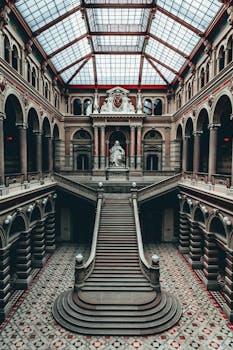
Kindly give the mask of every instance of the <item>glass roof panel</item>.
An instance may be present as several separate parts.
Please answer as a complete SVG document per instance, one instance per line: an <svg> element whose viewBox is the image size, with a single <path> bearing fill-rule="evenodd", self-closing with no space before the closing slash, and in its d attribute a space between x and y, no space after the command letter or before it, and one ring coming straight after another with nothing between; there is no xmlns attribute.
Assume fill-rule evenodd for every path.
<svg viewBox="0 0 233 350"><path fill-rule="evenodd" d="M146 59L144 59L142 74L142 78L141 83L143 85L166 85L166 83L160 76L156 71Z"/></svg>
<svg viewBox="0 0 233 350"><path fill-rule="evenodd" d="M53 57L51 59L52 62L58 71L59 71L67 66L72 63L72 60L74 62L87 54L91 53L90 44L89 46L88 40L85 38L80 41L79 42L74 44L65 50L59 53Z"/></svg>
<svg viewBox="0 0 233 350"><path fill-rule="evenodd" d="M161 73L167 80L170 84L176 76L175 74L166 68L157 63L153 62L154 65L155 63L155 65Z"/></svg>
<svg viewBox="0 0 233 350"><path fill-rule="evenodd" d="M80 0L71 0L67 1L61 0L18 0L15 6L21 13L23 17L26 21L32 31L34 31L52 21L65 13L80 4Z"/></svg>
<svg viewBox="0 0 233 350"><path fill-rule="evenodd" d="M93 42L95 51L120 51L126 52L133 51L138 51L138 52L142 51L143 44L144 40L144 36L129 36L126 35L122 36L93 36Z"/></svg>
<svg viewBox="0 0 233 350"><path fill-rule="evenodd" d="M113 84L119 85L138 84L139 71L140 67L140 55L98 55L97 53L96 58L98 84L104 85Z"/></svg>
<svg viewBox="0 0 233 350"><path fill-rule="evenodd" d="M76 38L86 33L86 29L84 20L83 20L80 11L71 15L62 21L56 24L50 28L40 34L37 38L40 43L47 54L51 53L57 49L65 45Z"/></svg>
<svg viewBox="0 0 233 350"><path fill-rule="evenodd" d="M95 83L94 79L93 62L91 58L85 65L73 79L70 83L70 84L81 85L94 85Z"/></svg>
<svg viewBox="0 0 233 350"><path fill-rule="evenodd" d="M61 72L61 76L65 83L70 79L75 72L76 71L77 71L79 67L83 64L83 61L80 62L74 65L73 66L62 73Z"/></svg>
<svg viewBox="0 0 233 350"><path fill-rule="evenodd" d="M148 44L146 48L146 52L158 60L174 69L174 70L179 71L179 70L185 62L185 58L174 51L170 49L158 42L150 38L148 42Z"/></svg>
<svg viewBox="0 0 233 350"><path fill-rule="evenodd" d="M133 9L135 8L128 9L122 9L118 8L110 9L105 8L101 9L87 9L90 26L91 31L119 32L124 32L129 31L127 32L138 31L145 31L150 13L149 9Z"/></svg>
<svg viewBox="0 0 233 350"><path fill-rule="evenodd" d="M158 11L157 11L153 20L150 32L168 43L182 51L188 55L189 55L200 39L200 37L192 31L186 28L177 22L165 15Z"/></svg>
<svg viewBox="0 0 233 350"><path fill-rule="evenodd" d="M182 19L196 27L202 31L205 31L210 24L213 19L222 5L219 0L196 0L192 1L188 0L157 0L157 4Z"/></svg>
<svg viewBox="0 0 233 350"><path fill-rule="evenodd" d="M150 4L154 1L152 0L86 0L86 3L89 4L110 4L108 3L115 4L120 4L124 3L131 4Z"/></svg>

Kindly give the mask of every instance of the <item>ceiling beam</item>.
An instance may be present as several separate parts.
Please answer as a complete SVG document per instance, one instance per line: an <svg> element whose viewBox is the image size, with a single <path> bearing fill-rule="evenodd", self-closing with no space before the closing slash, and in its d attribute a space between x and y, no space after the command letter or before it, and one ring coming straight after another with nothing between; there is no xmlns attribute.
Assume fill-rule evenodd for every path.
<svg viewBox="0 0 233 350"><path fill-rule="evenodd" d="M59 48L50 54L48 55L48 59L52 58L53 57L57 54L68 48L74 44L87 37L88 37L88 34L85 34L77 38L63 46Z"/></svg>
<svg viewBox="0 0 233 350"><path fill-rule="evenodd" d="M154 0L152 3L148 4L129 3L104 3L93 4L95 3L88 4L83 1L82 3L82 7L84 7L88 9L128 9L148 9L154 7Z"/></svg>
<svg viewBox="0 0 233 350"><path fill-rule="evenodd" d="M183 20L179 17L175 15L158 5L156 5L156 9L160 12L164 14L168 17L172 19L182 25L195 33L200 36L202 36L205 34L202 31Z"/></svg>
<svg viewBox="0 0 233 350"><path fill-rule="evenodd" d="M146 58L147 60L152 67L159 75L166 83L168 86L169 84L169 82L168 81L161 72L155 65L147 56Z"/></svg>
<svg viewBox="0 0 233 350"><path fill-rule="evenodd" d="M95 56L93 53L92 58L93 65L94 77L95 84L97 87L98 83L97 71L96 60Z"/></svg>
<svg viewBox="0 0 233 350"><path fill-rule="evenodd" d="M79 5L68 11L54 20L46 24L32 33L32 36L35 37L42 33L43 32L56 24L60 22L71 15L71 14L75 13L81 9L81 6Z"/></svg>
<svg viewBox="0 0 233 350"><path fill-rule="evenodd" d="M86 59L85 60L81 65L73 74L69 80L68 80L66 84L68 85L72 80L79 72L85 65L90 59L92 57L90 57Z"/></svg>
<svg viewBox="0 0 233 350"><path fill-rule="evenodd" d="M188 55L186 54L182 51L171 45L165 41L161 39L155 35L151 33L147 34L153 39L158 42L175 52L180 55L184 57L184 58L188 58Z"/></svg>
<svg viewBox="0 0 233 350"><path fill-rule="evenodd" d="M140 51L128 51L130 52L122 51L95 51L94 54L107 55L140 55L143 53Z"/></svg>
<svg viewBox="0 0 233 350"><path fill-rule="evenodd" d="M178 75L178 72L169 66L157 59L150 55L146 53L145 56L147 58L148 58L153 61L159 64L165 68L169 70L173 73L177 75Z"/></svg>
<svg viewBox="0 0 233 350"><path fill-rule="evenodd" d="M58 70L58 74L60 74L69 69L80 62L86 59L91 57L92 54L90 53L73 62L59 71Z"/></svg>
<svg viewBox="0 0 233 350"><path fill-rule="evenodd" d="M148 33L146 32L136 32L138 31L134 32L113 32L97 31L90 31L89 35L90 34L92 36L144 36Z"/></svg>
<svg viewBox="0 0 233 350"><path fill-rule="evenodd" d="M142 54L140 61L140 67L139 72L138 85L140 86L141 85L142 75L144 60L145 56L143 55Z"/></svg>

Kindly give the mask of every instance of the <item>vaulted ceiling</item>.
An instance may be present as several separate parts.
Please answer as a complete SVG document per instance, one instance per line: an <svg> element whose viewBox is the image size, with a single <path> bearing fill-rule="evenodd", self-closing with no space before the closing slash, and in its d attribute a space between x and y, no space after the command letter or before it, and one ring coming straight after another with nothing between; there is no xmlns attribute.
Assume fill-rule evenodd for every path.
<svg viewBox="0 0 233 350"><path fill-rule="evenodd" d="M190 61L195 48L205 36L208 29L223 5L217 0L84 0L17 0L15 7L31 30L33 40L37 40L40 45L46 53L46 59L51 61L58 74L67 85L122 85L153 86L168 85L172 83L185 64Z"/></svg>

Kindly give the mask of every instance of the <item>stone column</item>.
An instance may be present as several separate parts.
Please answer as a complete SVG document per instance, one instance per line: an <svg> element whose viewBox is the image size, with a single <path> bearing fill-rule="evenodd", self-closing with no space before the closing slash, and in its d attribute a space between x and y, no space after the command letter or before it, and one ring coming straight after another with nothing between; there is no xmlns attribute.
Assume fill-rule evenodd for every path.
<svg viewBox="0 0 233 350"><path fill-rule="evenodd" d="M195 174L199 172L200 166L200 143L202 132L203 131L197 131L195 132L194 133L194 147L193 164L193 173Z"/></svg>
<svg viewBox="0 0 233 350"><path fill-rule="evenodd" d="M204 253L204 259L203 263L204 271L203 269L204 275L204 283L206 286L208 290L218 290L218 287L219 288L217 279L219 266L218 265L218 250L217 245L215 242L214 234L205 232Z"/></svg>
<svg viewBox="0 0 233 350"><path fill-rule="evenodd" d="M141 170L142 166L141 157L142 159L142 130L141 126L138 126L137 129L137 169L140 170Z"/></svg>
<svg viewBox="0 0 233 350"><path fill-rule="evenodd" d="M24 181L27 181L27 139L26 126L24 125L19 125L18 127L19 131L20 147L20 163L21 173L22 173L24 177Z"/></svg>
<svg viewBox="0 0 233 350"><path fill-rule="evenodd" d="M44 266L46 258L45 257L45 221L43 220L39 220L41 221L37 221L35 226L32 231L32 265L33 267L40 268Z"/></svg>
<svg viewBox="0 0 233 350"><path fill-rule="evenodd" d="M4 138L3 125L5 117L6 116L2 113L0 113L0 187L3 186L4 186L4 167L5 167L4 162Z"/></svg>
<svg viewBox="0 0 233 350"><path fill-rule="evenodd" d="M106 140L106 167L109 167L109 142L110 141Z"/></svg>
<svg viewBox="0 0 233 350"><path fill-rule="evenodd" d="M220 124L212 124L210 125L209 126L210 133L209 140L209 152L208 171L208 181L211 182L211 179L212 175L216 173L217 155L217 144L218 130L218 126L219 128Z"/></svg>
<svg viewBox="0 0 233 350"><path fill-rule="evenodd" d="M9 258L9 251L8 247L6 247L0 249L0 322L5 320L10 311L11 306L9 302L10 296L10 279Z"/></svg>
<svg viewBox="0 0 233 350"><path fill-rule="evenodd" d="M180 212L179 217L179 248L178 246L179 251L183 254L187 254L189 251L190 231L189 222L187 214L188 213Z"/></svg>
<svg viewBox="0 0 233 350"><path fill-rule="evenodd" d="M130 129L131 133L130 134L130 165L131 169L134 169L135 167L135 126L131 126Z"/></svg>
<svg viewBox="0 0 233 350"><path fill-rule="evenodd" d="M226 302L227 303L223 305L223 309L232 323L233 319L233 251L227 251L226 254L226 258L225 277L225 282L224 291L223 291Z"/></svg>
<svg viewBox="0 0 233 350"><path fill-rule="evenodd" d="M31 232L31 228L29 231L23 232L21 233L16 251L17 258L16 263L16 272L17 278L15 282L14 283L15 289L27 289L32 278L31 273L31 248L30 244Z"/></svg>
<svg viewBox="0 0 233 350"><path fill-rule="evenodd" d="M41 132L36 132L34 133L36 140L36 160L37 164L36 169L37 167L37 171L41 176L42 172L42 136Z"/></svg>
<svg viewBox="0 0 233 350"><path fill-rule="evenodd" d="M129 158L130 160L129 156L130 158L129 153L129 142L127 139L126 144L126 166L128 169L129 165Z"/></svg>
<svg viewBox="0 0 233 350"><path fill-rule="evenodd" d="M48 136L50 137L47 137L48 143L48 170L50 174L53 172L53 152L52 141L52 137Z"/></svg>
<svg viewBox="0 0 233 350"><path fill-rule="evenodd" d="M100 165L101 169L104 169L105 167L105 126L101 126L100 143Z"/></svg>
<svg viewBox="0 0 233 350"><path fill-rule="evenodd" d="M98 127L96 126L94 126L94 169L98 169L99 167L99 144L98 131Z"/></svg>
<svg viewBox="0 0 233 350"><path fill-rule="evenodd" d="M166 168L166 170L170 170L170 135L171 129L170 127L166 127L165 130L165 156L164 163L162 160L162 164L164 164Z"/></svg>
<svg viewBox="0 0 233 350"><path fill-rule="evenodd" d="M2 30L0 28L0 57L4 59L4 55L5 57L4 52L4 34Z"/></svg>
<svg viewBox="0 0 233 350"><path fill-rule="evenodd" d="M190 255L191 265L193 269L198 269L202 268L203 264L202 265L201 259L203 255L203 251L202 242L203 242L202 237L203 233L197 222L193 221L190 220Z"/></svg>
<svg viewBox="0 0 233 350"><path fill-rule="evenodd" d="M55 242L55 213L53 212L51 213L49 213L45 221L45 240L46 252L53 253L56 247Z"/></svg>
<svg viewBox="0 0 233 350"><path fill-rule="evenodd" d="M188 148L189 136L185 136L183 142L183 148L182 163L182 170L183 172L187 171L187 164Z"/></svg>
<svg viewBox="0 0 233 350"><path fill-rule="evenodd" d="M70 130L69 128L65 128L65 167L70 168Z"/></svg>

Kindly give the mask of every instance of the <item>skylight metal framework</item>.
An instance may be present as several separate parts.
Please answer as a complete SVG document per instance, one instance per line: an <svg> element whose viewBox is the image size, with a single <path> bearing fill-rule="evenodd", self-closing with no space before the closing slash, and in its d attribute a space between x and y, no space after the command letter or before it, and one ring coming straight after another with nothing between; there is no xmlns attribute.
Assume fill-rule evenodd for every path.
<svg viewBox="0 0 233 350"><path fill-rule="evenodd" d="M189 61L194 49L201 39L223 5L217 0L118 0L39 0L18 0L15 5L16 11L18 11L30 29L32 39L37 40L56 69L65 84L86 85L92 85L96 87L100 85L170 85L181 70L185 63Z"/></svg>

